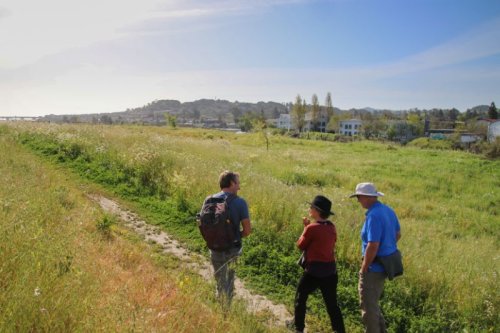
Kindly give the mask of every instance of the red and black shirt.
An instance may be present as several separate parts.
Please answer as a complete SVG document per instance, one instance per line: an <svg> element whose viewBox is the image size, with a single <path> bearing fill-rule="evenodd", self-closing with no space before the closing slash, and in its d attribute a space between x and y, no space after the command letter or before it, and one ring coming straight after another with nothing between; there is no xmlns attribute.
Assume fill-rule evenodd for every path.
<svg viewBox="0 0 500 333"><path fill-rule="evenodd" d="M314 222L305 227L303 232L297 242L298 247L305 252L306 266L305 271L310 274L315 276L322 277L328 276L336 273L335 256L335 247L337 236L336 229L333 223L329 221L324 221L320 222Z"/></svg>

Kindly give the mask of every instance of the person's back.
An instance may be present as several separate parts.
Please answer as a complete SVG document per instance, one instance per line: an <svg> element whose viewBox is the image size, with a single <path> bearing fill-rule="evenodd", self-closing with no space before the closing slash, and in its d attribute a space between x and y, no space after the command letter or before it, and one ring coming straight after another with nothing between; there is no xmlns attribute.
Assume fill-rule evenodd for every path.
<svg viewBox="0 0 500 333"><path fill-rule="evenodd" d="M308 266L314 265L319 262L320 266L324 266L323 263L334 263L335 261L334 250L337 237L335 225L331 221L309 223L305 228L303 234L296 243L301 250L307 250L306 259Z"/></svg>
<svg viewBox="0 0 500 333"><path fill-rule="evenodd" d="M242 221L249 217L248 208L246 201L242 198L234 194L227 192L221 191L211 196L217 198L226 199L229 209L230 219L235 237L235 247L241 247L242 233L240 230L241 221Z"/></svg>
<svg viewBox="0 0 500 333"><path fill-rule="evenodd" d="M356 197L361 206L367 210L364 224L361 231L362 249L363 258L359 274L358 291L359 295L362 318L365 328L365 332L387 332L384 318L380 308L379 301L382 294L387 273L381 263L377 258L391 255L397 251L397 242L401 236L400 225L396 215L392 209L378 201L378 197L384 196L384 194L376 190L374 184L366 182L357 184L355 191L350 197Z"/></svg>
<svg viewBox="0 0 500 333"><path fill-rule="evenodd" d="M378 201L377 201L367 210L365 223L362 228L361 233L363 244L363 252L366 252L366 247L369 241L378 241L379 244L376 256L387 256L393 253L397 250L397 245L398 233L400 229L399 221L394 211L388 206ZM370 265L370 271L384 272L383 268L379 263L375 262Z"/></svg>
<svg viewBox="0 0 500 333"><path fill-rule="evenodd" d="M236 196L240 188L239 174L229 171L224 171L219 178L219 183L221 191L212 196L223 198L229 197L228 204L230 216L230 221L232 225L236 240L230 248L220 251L210 250L211 260L217 285L217 294L218 298L228 304L231 302L234 290L234 278L235 280L234 266L238 257L241 253L242 245L241 239L251 234L251 227L248 207L246 202L243 198ZM240 231L240 224L242 228Z"/></svg>
<svg viewBox="0 0 500 333"><path fill-rule="evenodd" d="M321 195L317 195L310 204L309 215L315 221L313 222L306 217L303 218L304 229L296 244L299 249L303 251L305 262L303 266L304 272L298 284L295 299L294 321L289 323L289 327L294 329L298 332L303 332L305 327L306 304L309 295L315 290L320 288L330 319L333 332L345 332L343 317L337 302L337 292L338 278L334 252L337 235L335 225L327 218L334 213L331 210L332 201Z"/></svg>

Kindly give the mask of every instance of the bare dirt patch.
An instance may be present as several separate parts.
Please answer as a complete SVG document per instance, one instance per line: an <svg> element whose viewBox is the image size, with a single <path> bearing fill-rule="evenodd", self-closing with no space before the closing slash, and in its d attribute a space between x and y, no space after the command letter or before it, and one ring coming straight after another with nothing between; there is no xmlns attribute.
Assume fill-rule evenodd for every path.
<svg viewBox="0 0 500 333"><path fill-rule="evenodd" d="M156 226L149 225L136 214L123 208L116 202L108 198L97 194L89 195L91 199L99 204L103 210L116 216L128 227L144 237L145 241L153 242L162 247L163 252L176 256L182 264L199 274L206 280L210 282L213 281L213 270L211 265L203 256L191 252L186 249L176 240ZM255 313L269 313L273 316L270 324L285 326L285 321L293 318L283 304L276 304L272 302L264 296L256 294L248 290L240 279L236 278L235 283L235 290L236 296L244 300L247 304L248 310Z"/></svg>

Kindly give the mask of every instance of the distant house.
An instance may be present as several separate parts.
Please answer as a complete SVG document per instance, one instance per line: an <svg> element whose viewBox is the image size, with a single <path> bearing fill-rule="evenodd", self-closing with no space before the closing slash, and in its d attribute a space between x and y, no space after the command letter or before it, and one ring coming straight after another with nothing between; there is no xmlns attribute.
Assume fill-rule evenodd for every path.
<svg viewBox="0 0 500 333"><path fill-rule="evenodd" d="M488 132L487 137L489 142L494 142L498 136L499 138L500 136L500 120L496 120L496 121L490 123L488 127Z"/></svg>
<svg viewBox="0 0 500 333"><path fill-rule="evenodd" d="M339 128L339 133L343 135L351 136L360 135L361 133L362 121L358 119L352 119L348 120L340 121Z"/></svg>
<svg viewBox="0 0 500 333"><path fill-rule="evenodd" d="M429 135L429 138L434 139L440 140L441 139L447 139L451 137L457 133L454 129L432 129L428 131ZM463 131L459 131L460 137L460 142L466 145L470 144L471 143L476 142L481 140L481 135L480 135L476 133L471 133Z"/></svg>
<svg viewBox="0 0 500 333"><path fill-rule="evenodd" d="M499 120L496 119L482 118L483 119L479 119L476 121L476 125L487 127L489 127L490 124L495 122Z"/></svg>
<svg viewBox="0 0 500 333"><path fill-rule="evenodd" d="M494 119L485 118L481 119L476 120L476 126L477 126L482 129L482 134L486 135L486 139L490 142L492 142L496 140L496 138L500 136L499 129L500 124L500 119Z"/></svg>
<svg viewBox="0 0 500 333"><path fill-rule="evenodd" d="M276 127L282 129L290 130L292 127L291 119L290 114L280 114L279 118L277 120Z"/></svg>
<svg viewBox="0 0 500 333"><path fill-rule="evenodd" d="M326 132L327 125L329 120L328 115L326 111L320 111L318 115L316 126L316 131L322 132ZM314 130L314 126L312 116L312 112L308 112L305 116L305 120L304 131L310 131Z"/></svg>

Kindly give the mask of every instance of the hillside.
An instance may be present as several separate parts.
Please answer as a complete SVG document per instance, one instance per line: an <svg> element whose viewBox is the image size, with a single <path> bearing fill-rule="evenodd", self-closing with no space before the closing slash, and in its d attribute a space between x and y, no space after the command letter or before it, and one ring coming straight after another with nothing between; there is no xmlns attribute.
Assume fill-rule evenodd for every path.
<svg viewBox="0 0 500 333"><path fill-rule="evenodd" d="M49 115L39 118L40 121L61 123L130 124L166 125L168 116L173 118L176 123L182 126L216 128L246 128L253 118L278 119L280 114L291 113L293 108L293 103L260 102L255 103L221 100L201 99L195 101L182 103L176 100L155 100L141 107L129 108L124 111L96 114L60 115ZM435 128L453 128L457 120L464 121L486 116L489 106L481 105L472 108L461 114L456 108L421 110L417 109L403 110L390 110L367 107L359 109L354 108L344 110L334 107L334 113L341 118L356 118L372 122L378 119L383 122L389 119L406 121L409 114L413 114L413 122L417 118L423 123L424 118L429 119Z"/></svg>
<svg viewBox="0 0 500 333"><path fill-rule="evenodd" d="M207 120L212 119L227 122L235 122L235 119L249 113L261 115L268 119L273 118L277 118L282 113L288 113L291 106L274 102L261 102L255 103L235 102L231 102L224 100L218 100L202 99L197 101L181 103L175 100L157 100L140 107L128 109L126 111L100 114L60 115L48 115L42 118L43 121L62 122L102 122L103 116L106 121L114 123L139 123L162 124L166 123L164 115L168 114L176 116L181 122Z"/></svg>

